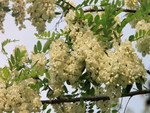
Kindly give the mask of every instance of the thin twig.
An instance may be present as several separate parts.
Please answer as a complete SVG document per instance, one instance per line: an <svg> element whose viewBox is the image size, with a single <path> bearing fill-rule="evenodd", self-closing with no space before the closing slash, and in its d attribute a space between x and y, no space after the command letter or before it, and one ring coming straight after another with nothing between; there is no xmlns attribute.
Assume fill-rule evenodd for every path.
<svg viewBox="0 0 150 113"><path fill-rule="evenodd" d="M128 99L128 100L124 110L124 113L125 113L130 100L131 100L132 96Z"/></svg>
<svg viewBox="0 0 150 113"><path fill-rule="evenodd" d="M118 110L119 112L122 106L123 100L123 98L121 98L121 102L119 107Z"/></svg>
<svg viewBox="0 0 150 113"><path fill-rule="evenodd" d="M65 3L68 4L71 8L75 9L75 7L68 2L65 1L65 0L61 0Z"/></svg>
<svg viewBox="0 0 150 113"><path fill-rule="evenodd" d="M150 75L150 71L148 70L146 70L149 75Z"/></svg>
<svg viewBox="0 0 150 113"><path fill-rule="evenodd" d="M120 8L116 8L116 11L122 10L124 12L136 13L137 11L138 10L133 10ZM85 12L92 12L101 11L105 11L105 9L99 9L97 10L93 9L89 9L84 11Z"/></svg>
<svg viewBox="0 0 150 113"><path fill-rule="evenodd" d="M44 103L49 104L57 104L67 102L77 102L81 100L86 101L97 101L102 100L106 101L104 100L109 100L111 99L107 96L102 96L100 97L85 97L71 98L68 99L64 98L66 99L62 98L53 100L44 100L40 101L44 104ZM129 93L125 95L120 96L123 97L128 97L129 96L130 97L138 95L146 94L150 94L150 90L144 90L142 91L134 91Z"/></svg>

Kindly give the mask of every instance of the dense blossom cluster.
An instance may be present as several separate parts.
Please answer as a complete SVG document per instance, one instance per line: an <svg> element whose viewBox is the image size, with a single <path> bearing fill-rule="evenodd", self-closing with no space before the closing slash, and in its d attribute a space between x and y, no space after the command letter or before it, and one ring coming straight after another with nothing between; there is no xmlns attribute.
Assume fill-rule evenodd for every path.
<svg viewBox="0 0 150 113"><path fill-rule="evenodd" d="M56 113L84 113L86 111L86 107L85 106L81 106L80 103L81 102L77 102L75 103L65 103L60 105L56 104L53 105L53 109L54 108Z"/></svg>
<svg viewBox="0 0 150 113"><path fill-rule="evenodd" d="M41 53L36 53L38 54L32 53L31 56L32 62L32 66L35 65L37 70L39 70L44 69L47 62L45 55Z"/></svg>
<svg viewBox="0 0 150 113"><path fill-rule="evenodd" d="M40 96L39 98L38 92L37 92L29 87L28 85L31 84L35 84L35 81L31 79L28 79L19 83L13 83L13 85L8 87L6 87L6 83L4 83L4 81L0 79L0 113L2 113L2 111L14 111L16 113L25 113L38 112L41 110L39 109L42 105L40 101Z"/></svg>
<svg viewBox="0 0 150 113"><path fill-rule="evenodd" d="M1 18L0 19L0 29L3 33L4 31L3 26L3 22L5 18L6 12L8 12L10 10L12 11L12 15L15 19L16 26L17 25L19 25L19 29L25 28L24 22L26 19L25 17L32 22L32 25L36 27L37 31L40 33L44 31L46 26L46 22L48 22L50 23L55 16L55 12L56 4L55 4L57 0L25 0L10 0L12 3L12 7L11 5L9 9L9 0L0 0L0 14ZM29 19L27 16L29 15ZM27 14L28 12L28 15Z"/></svg>
<svg viewBox="0 0 150 113"><path fill-rule="evenodd" d="M63 39L59 39L61 40L56 40L56 41L52 43L50 48L51 48L49 52L50 58L50 66L49 71L51 75L50 82L51 87L54 89L54 95L59 96L60 96L62 90L63 84L66 80L68 80L72 83L74 83L79 78L82 73L82 69L83 69L82 63L81 63L74 57L69 54L69 49L67 45L64 41Z"/></svg>
<svg viewBox="0 0 150 113"><path fill-rule="evenodd" d="M138 37L140 38L136 39L136 47L139 52L142 53L142 56L147 56L145 55L150 54L150 44L148 43L150 40L150 35L148 34L142 37ZM146 32L150 31L150 19L145 19L145 20L140 17L141 18L136 18L131 21L130 24L132 28L136 28L136 31L139 32L140 30L144 30L144 32ZM127 8L134 9L138 9L141 3L145 1L143 0L125 0L125 6L126 4Z"/></svg>
<svg viewBox="0 0 150 113"><path fill-rule="evenodd" d="M27 0L27 3L31 3L32 4L27 10L27 11L30 16L29 20L30 19L32 23L32 25L36 26L38 32L40 33L44 31L46 26L46 24L45 26L46 22L51 22L51 21L55 16L55 12L54 12L56 5L55 7L56 0L33 0L35 1L31 0Z"/></svg>
<svg viewBox="0 0 150 113"><path fill-rule="evenodd" d="M136 47L139 52L141 52L144 57L146 54L150 54L150 42L149 44L150 38L150 34L148 34L143 37L139 37L141 38L137 40L136 43ZM145 20L140 20L142 21L139 21L136 25L137 32L141 30L144 30L147 31L145 32L150 31L150 22L149 22Z"/></svg>
<svg viewBox="0 0 150 113"><path fill-rule="evenodd" d="M5 7L8 7L9 3L9 0L0 0L0 31L4 32L3 25L3 23L5 19L6 12L4 10Z"/></svg>
<svg viewBox="0 0 150 113"><path fill-rule="evenodd" d="M20 24L19 29L22 30L20 29L25 28L25 25L23 23L25 19L26 11L25 13L26 2L22 0L10 0L13 2L12 9L12 16L16 17L15 18L15 22L17 26L18 25Z"/></svg>
<svg viewBox="0 0 150 113"><path fill-rule="evenodd" d="M76 72L78 76L79 76L83 75L81 74L84 68L91 73L90 77L100 85L102 93L98 95L105 95L110 96L111 100L107 102L110 103L110 104L106 104L105 108L109 109L111 106L111 103L116 102L117 102L117 98L121 96L121 89L126 87L129 84L131 84L135 82L140 77L145 78L146 71L145 70L141 60L139 59L134 50L132 47L131 43L127 39L126 41L119 44L114 40L114 48L110 50L106 49L105 50L105 46L102 41L99 41L94 34L90 29L90 27L86 24L84 24L84 26L77 21L75 24L72 20L76 19L75 18L75 14L72 10L67 15L65 19L66 20L68 24L66 28L65 29L67 33L68 31L70 37L73 44L72 46L72 50L69 49L63 39L53 42L50 49L50 73L52 77L56 80L58 86L58 82L59 84L59 88L64 81L67 80L71 81L73 80L75 81L70 83L75 84L77 79L70 79L76 77ZM66 77L68 70L73 70L71 71L75 74L70 74ZM68 65L70 66L65 66L69 63L66 62L70 62L70 57L73 61ZM72 66L73 62L77 62L77 65ZM49 83L52 83L54 86L54 81L55 80L51 79L53 81ZM54 87L54 91L55 93L55 89Z"/></svg>
<svg viewBox="0 0 150 113"><path fill-rule="evenodd" d="M88 96L108 96L111 100L103 101L97 101L96 106L106 113L110 113L112 105L118 102L118 98L122 96L123 90L130 84L141 82L139 79L145 80L146 71L143 64L141 59L139 59L134 50L130 41L126 40L123 42L121 38L122 33L118 32L117 26L118 27L122 25L118 16L114 17L115 24L112 25L109 29L113 34L108 35L113 39L109 41L107 38L104 42L100 37L110 38L103 35L106 33L103 31L96 33L91 29L95 24L96 22L91 25L90 26L88 22L89 20L85 18L75 16L79 14L69 8L69 12L65 15L65 20L67 24L63 33L66 38L53 40L50 45L49 54L50 59L48 61L44 53L40 52L40 53L33 52L29 58L28 53L25 46L16 46L12 55L9 61L10 67L4 68L0 73L2 72L0 80L0 113L11 111L18 113L23 113L40 112L40 108L42 104L40 100L39 91L31 89L44 86L43 90L49 89L48 93L52 91L52 94L47 94L48 98L55 99L70 96L69 91L69 95L65 95L67 91L63 89L65 89L64 84L70 85L77 90L73 93L75 97L87 93ZM19 29L25 28L24 24L26 13L28 13L29 17L28 19L32 22L32 25L36 27L38 32L40 33L44 31L46 26L46 22L51 22L55 16L56 0L12 0L12 14L15 18L16 25L20 25ZM56 113L82 113L86 112L86 105L81 105L80 101L75 103L66 103L56 104L52 105ZM143 56L150 53L150 34L139 38L136 43L136 47L138 51L142 53ZM137 19L131 23L133 24L137 31L143 30L148 31L150 30L150 22L145 20ZM8 10L9 0L0 0L0 30L3 30L3 23L6 11L3 10ZM144 0L125 0L125 4L127 8L132 9L139 9L140 3ZM34 76L38 70L44 73L43 77L47 77L40 81L39 84L37 83L38 75L34 79L22 77L23 74L28 76L32 71ZM98 15L98 19L102 19L104 13L89 13L94 17L94 21L96 21L96 15ZM7 75L7 74L11 76L8 81L4 81L3 75ZM76 7L74 3L70 0L66 0L65 3L67 2L74 7ZM103 28L106 30L103 24L98 25L97 29ZM90 86L86 89L86 82ZM112 48L107 46L112 43ZM90 92L92 88L95 90L92 93ZM48 68L48 74L47 72L46 65ZM34 69L32 68L29 67L35 67ZM78 79L83 78L80 80Z"/></svg>
<svg viewBox="0 0 150 113"><path fill-rule="evenodd" d="M52 43L50 48L52 49L50 50L49 55L51 60L50 61L50 68L49 70L51 74L50 83L51 87L54 89L54 94L57 96L59 96L61 93L64 81L67 79L67 76L65 76L59 75L63 73L63 67L68 55L67 56L69 49L67 46L67 44L65 44L63 40L58 40Z"/></svg>
<svg viewBox="0 0 150 113"><path fill-rule="evenodd" d="M125 4L127 8L131 9L135 9L139 8L139 0L125 0Z"/></svg>
<svg viewBox="0 0 150 113"><path fill-rule="evenodd" d="M13 54L15 55L15 50L16 52L18 48L20 51L21 52L23 53L23 57L21 59L20 64L22 64L26 62L28 57L28 53L25 46L23 45L20 45L16 46L13 52L14 52Z"/></svg>

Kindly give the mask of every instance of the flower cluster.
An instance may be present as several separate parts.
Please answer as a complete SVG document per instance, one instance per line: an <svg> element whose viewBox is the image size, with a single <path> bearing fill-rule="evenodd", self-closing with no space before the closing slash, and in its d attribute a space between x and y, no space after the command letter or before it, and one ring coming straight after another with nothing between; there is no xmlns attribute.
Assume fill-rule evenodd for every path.
<svg viewBox="0 0 150 113"><path fill-rule="evenodd" d="M139 6L138 2L139 4L139 0L125 0L125 6L130 9L137 9Z"/></svg>
<svg viewBox="0 0 150 113"><path fill-rule="evenodd" d="M32 55L31 53L32 64L33 65L31 66L36 65L36 69L39 70L43 69L43 67L44 69L47 62L45 55L41 53L36 53L38 54L33 53Z"/></svg>
<svg viewBox="0 0 150 113"><path fill-rule="evenodd" d="M54 43L53 41L50 47L49 55L51 60L50 61L50 66L49 71L51 75L50 82L51 87L54 89L54 94L57 96L59 96L62 90L63 84L64 82L67 78L67 76L62 76L61 74L63 73L63 69L65 62L67 59L69 48L68 49L67 44L65 44L64 40L56 40Z"/></svg>
<svg viewBox="0 0 150 113"><path fill-rule="evenodd" d="M16 113L27 113L36 112L40 112L40 107L42 106L39 95L38 94L35 90L31 89L28 85L32 83L33 84L35 84L35 81L32 79L28 79L26 80L25 80L19 83L13 83L13 85L9 87L6 87L6 85L1 79L0 82L0 112L5 111L14 111Z"/></svg>
<svg viewBox="0 0 150 113"><path fill-rule="evenodd" d="M65 103L60 105L56 104L52 105L56 113L83 113L87 110L85 109L86 107L85 106L81 106L79 102L75 102L77 103Z"/></svg>
<svg viewBox="0 0 150 113"><path fill-rule="evenodd" d="M9 3L9 0L0 0L0 31L4 32L3 26L3 22L5 18L6 12L5 13L4 8L8 7Z"/></svg>
<svg viewBox="0 0 150 113"><path fill-rule="evenodd" d="M28 53L25 46L21 45L19 45L15 47L13 55L14 54L15 56L15 52L16 52L18 48L22 54L23 53L22 55L24 56L21 58L20 64L22 64L26 62L28 57Z"/></svg>
<svg viewBox="0 0 150 113"><path fill-rule="evenodd" d="M150 34L145 35L144 37L142 37L136 41L136 47L138 51L142 53L142 56L145 56L146 54L150 54L150 42L149 44L150 38ZM136 24L136 26L137 32L141 30L150 31L150 22L145 21L147 20L142 20L140 21Z"/></svg>
<svg viewBox="0 0 150 113"><path fill-rule="evenodd" d="M15 22L18 27L19 24L19 30L22 30L20 29L25 28L24 21L26 20L25 17L32 22L32 25L36 27L37 31L40 33L44 31L46 26L46 22L48 22L50 23L55 16L55 14L56 4L55 4L57 0L26 0L0 0L0 17L0 29L3 33L4 32L3 25L3 23L6 13L7 12L11 10L12 12L11 16L12 15L15 19ZM10 6L9 7L9 3L10 1L12 2ZM27 12L29 14L27 15ZM28 16L29 16L30 17L26 17Z"/></svg>
<svg viewBox="0 0 150 113"><path fill-rule="evenodd" d="M76 7L76 6L72 0L67 0L65 1L74 7Z"/></svg>
<svg viewBox="0 0 150 113"><path fill-rule="evenodd" d="M25 25L23 23L25 19L25 15L26 11L25 13L26 2L22 0L10 0L13 2L12 9L12 16L16 17L15 18L15 22L17 26L18 25L20 24L19 29L22 30L20 29L25 28Z"/></svg>
<svg viewBox="0 0 150 113"><path fill-rule="evenodd" d="M54 90L54 95L55 95L59 96L61 92L61 88L63 87L63 83L67 80L69 80L72 84L76 82L81 75L82 73L83 66L81 62L69 53L69 49L63 39L59 39L61 40L57 40L52 43L50 49L49 53L50 57L50 66L49 71L51 76L50 80L50 84L51 86Z"/></svg>
<svg viewBox="0 0 150 113"><path fill-rule="evenodd" d="M105 46L102 41L98 40L96 36L90 29L90 27L83 21L84 24L81 24L81 20L80 22L76 21L77 22L71 21L75 19L76 19L75 14L74 12L70 10L70 11L66 16L65 20L66 20L68 24L65 29L65 30L68 34L71 40L72 45L71 49L68 48L66 43L61 39L62 40L57 40L53 42L50 48L50 75L55 78L56 81L54 81L54 79L51 79L53 83L52 89L53 88L55 93L54 82L56 82L57 81L57 86L59 82L59 90L61 90L61 84L62 84L67 80L71 81L71 85L73 85L82 74L84 67L86 71L90 72L90 77L94 81L98 83L101 88L102 93L100 94L98 95L102 95L109 96L111 100L107 102L110 104L106 106L104 107L111 107L111 102L112 103L117 102L117 98L121 96L121 89L126 87L129 84L133 84L137 79L141 77L145 80L145 76L146 72L143 65L141 60L139 59L134 50L132 47L131 43L127 39L125 42L121 42L118 44L114 39L114 45L113 49L105 49ZM119 25L119 20L118 23ZM74 83L73 81L74 78Z"/></svg>
<svg viewBox="0 0 150 113"><path fill-rule="evenodd" d="M46 22L51 22L51 21L55 16L55 12L54 12L56 5L55 7L56 0L43 0L45 1L41 0L27 0L27 3L31 3L31 4L27 10L27 11L30 16L29 20L30 19L31 20L33 27L34 25L39 33L40 33L44 31L46 26Z"/></svg>

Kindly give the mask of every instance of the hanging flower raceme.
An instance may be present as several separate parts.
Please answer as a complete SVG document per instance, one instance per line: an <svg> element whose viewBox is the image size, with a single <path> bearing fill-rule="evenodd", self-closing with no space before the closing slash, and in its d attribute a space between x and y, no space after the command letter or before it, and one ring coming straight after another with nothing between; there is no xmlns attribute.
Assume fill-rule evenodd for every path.
<svg viewBox="0 0 150 113"><path fill-rule="evenodd" d="M47 61L45 55L41 53L36 53L38 54L32 53L31 56L32 62L32 66L36 65L35 66L36 71L37 70L41 70L45 68Z"/></svg>
<svg viewBox="0 0 150 113"><path fill-rule="evenodd" d="M19 83L13 83L13 85L8 87L7 89L6 87L6 83L5 85L4 81L0 80L0 112L5 111L14 111L16 113L27 113L36 112L40 112L40 108L42 105L41 100L40 102L40 97L36 91L32 89L27 85L31 84L35 84L35 81L32 79L28 79L26 80L25 80Z"/></svg>
<svg viewBox="0 0 150 113"><path fill-rule="evenodd" d="M6 11L5 13L4 8L8 7L9 3L9 0L0 0L0 31L4 32L3 25L3 23L5 19Z"/></svg>
<svg viewBox="0 0 150 113"><path fill-rule="evenodd" d="M136 47L138 51L142 53L142 56L144 56L148 54L150 54L150 42L149 44L150 38L150 34L148 34L142 37L139 37L141 38L137 40L136 43ZM142 21L139 21L136 25L137 32L141 31L139 30L144 30L145 32L150 31L150 22L149 22L145 20L140 20Z"/></svg>
<svg viewBox="0 0 150 113"><path fill-rule="evenodd" d="M13 2L12 9L12 16L15 17L15 21L16 25L20 25L19 27L20 31L21 29L26 27L25 26L23 23L25 20L26 12L26 8L25 10L26 6L26 2L22 0L10 0Z"/></svg>
<svg viewBox="0 0 150 113"><path fill-rule="evenodd" d="M139 8L139 0L125 0L125 6L130 9L135 9Z"/></svg>
<svg viewBox="0 0 150 113"><path fill-rule="evenodd" d="M54 11L56 7L55 2L56 4L56 0L33 0L35 1L31 0L27 0L27 3L31 3L31 4L27 10L28 14L30 15L29 19L31 20L33 27L34 25L39 33L40 33L44 31L46 26L46 22L49 22L50 23L55 16L55 12Z"/></svg>
<svg viewBox="0 0 150 113"><path fill-rule="evenodd" d="M51 76L50 83L55 93L59 91L59 96L64 83L67 79L72 85L76 84L78 79L83 75L83 68L90 73L90 80L95 81L99 86L101 90L102 88L100 95L110 96L110 100L106 102L106 104L103 110L110 110L111 104L118 102L117 98L121 96L122 94L121 90L129 84L133 84L135 82L139 82L138 79L140 78L145 79L146 72L142 63L141 59L139 59L134 50L132 46L131 42L127 41L123 42L117 40L113 39L113 49L106 49L105 42L98 40L97 35L95 35L88 24L86 24L86 20L74 21L76 18L75 12L71 10L66 16L65 20L67 21L67 25L65 28L65 32L69 33L65 36L70 38L70 43L72 44L70 50L67 46L68 42L63 40L58 40L54 41L50 47L50 66L49 70ZM120 22L116 16L116 20L120 25ZM100 31L100 35L104 35ZM112 30L116 31L112 27ZM120 34L117 35L120 36Z"/></svg>

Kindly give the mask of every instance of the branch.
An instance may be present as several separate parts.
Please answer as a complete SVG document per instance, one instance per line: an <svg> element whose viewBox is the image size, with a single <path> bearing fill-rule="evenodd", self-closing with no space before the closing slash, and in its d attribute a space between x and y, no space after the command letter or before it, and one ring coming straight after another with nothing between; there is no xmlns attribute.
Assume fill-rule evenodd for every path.
<svg viewBox="0 0 150 113"><path fill-rule="evenodd" d="M71 8L74 9L76 8L68 2L64 0L61 1L70 6L70 8L66 10L70 10ZM61 7L60 3L59 5L58 3L57 5Z"/></svg>
<svg viewBox="0 0 150 113"><path fill-rule="evenodd" d="M148 70L146 70L149 75L150 75L150 71Z"/></svg>
<svg viewBox="0 0 150 113"><path fill-rule="evenodd" d="M61 0L70 6L71 8L75 9L75 7L68 2L67 2L63 0Z"/></svg>
<svg viewBox="0 0 150 113"><path fill-rule="evenodd" d="M136 10L124 9L120 8L116 8L116 11L123 10L123 12L127 12L134 13L138 10ZM84 11L85 12L92 12L101 11L105 11L105 9L99 9L97 10L93 9L89 9Z"/></svg>
<svg viewBox="0 0 150 113"><path fill-rule="evenodd" d="M65 99L61 98L62 99L48 100L43 100L41 101L43 105L44 104L46 103L47 104L58 104L66 102L77 102L81 100L86 101L97 101L102 100L106 101L104 100L109 100L111 99L107 96L102 96L98 97L81 97L69 99ZM125 95L120 96L123 97L128 97L129 96L130 97L138 95L147 94L149 94L150 92L150 90L145 90L141 91L137 91L131 92Z"/></svg>

